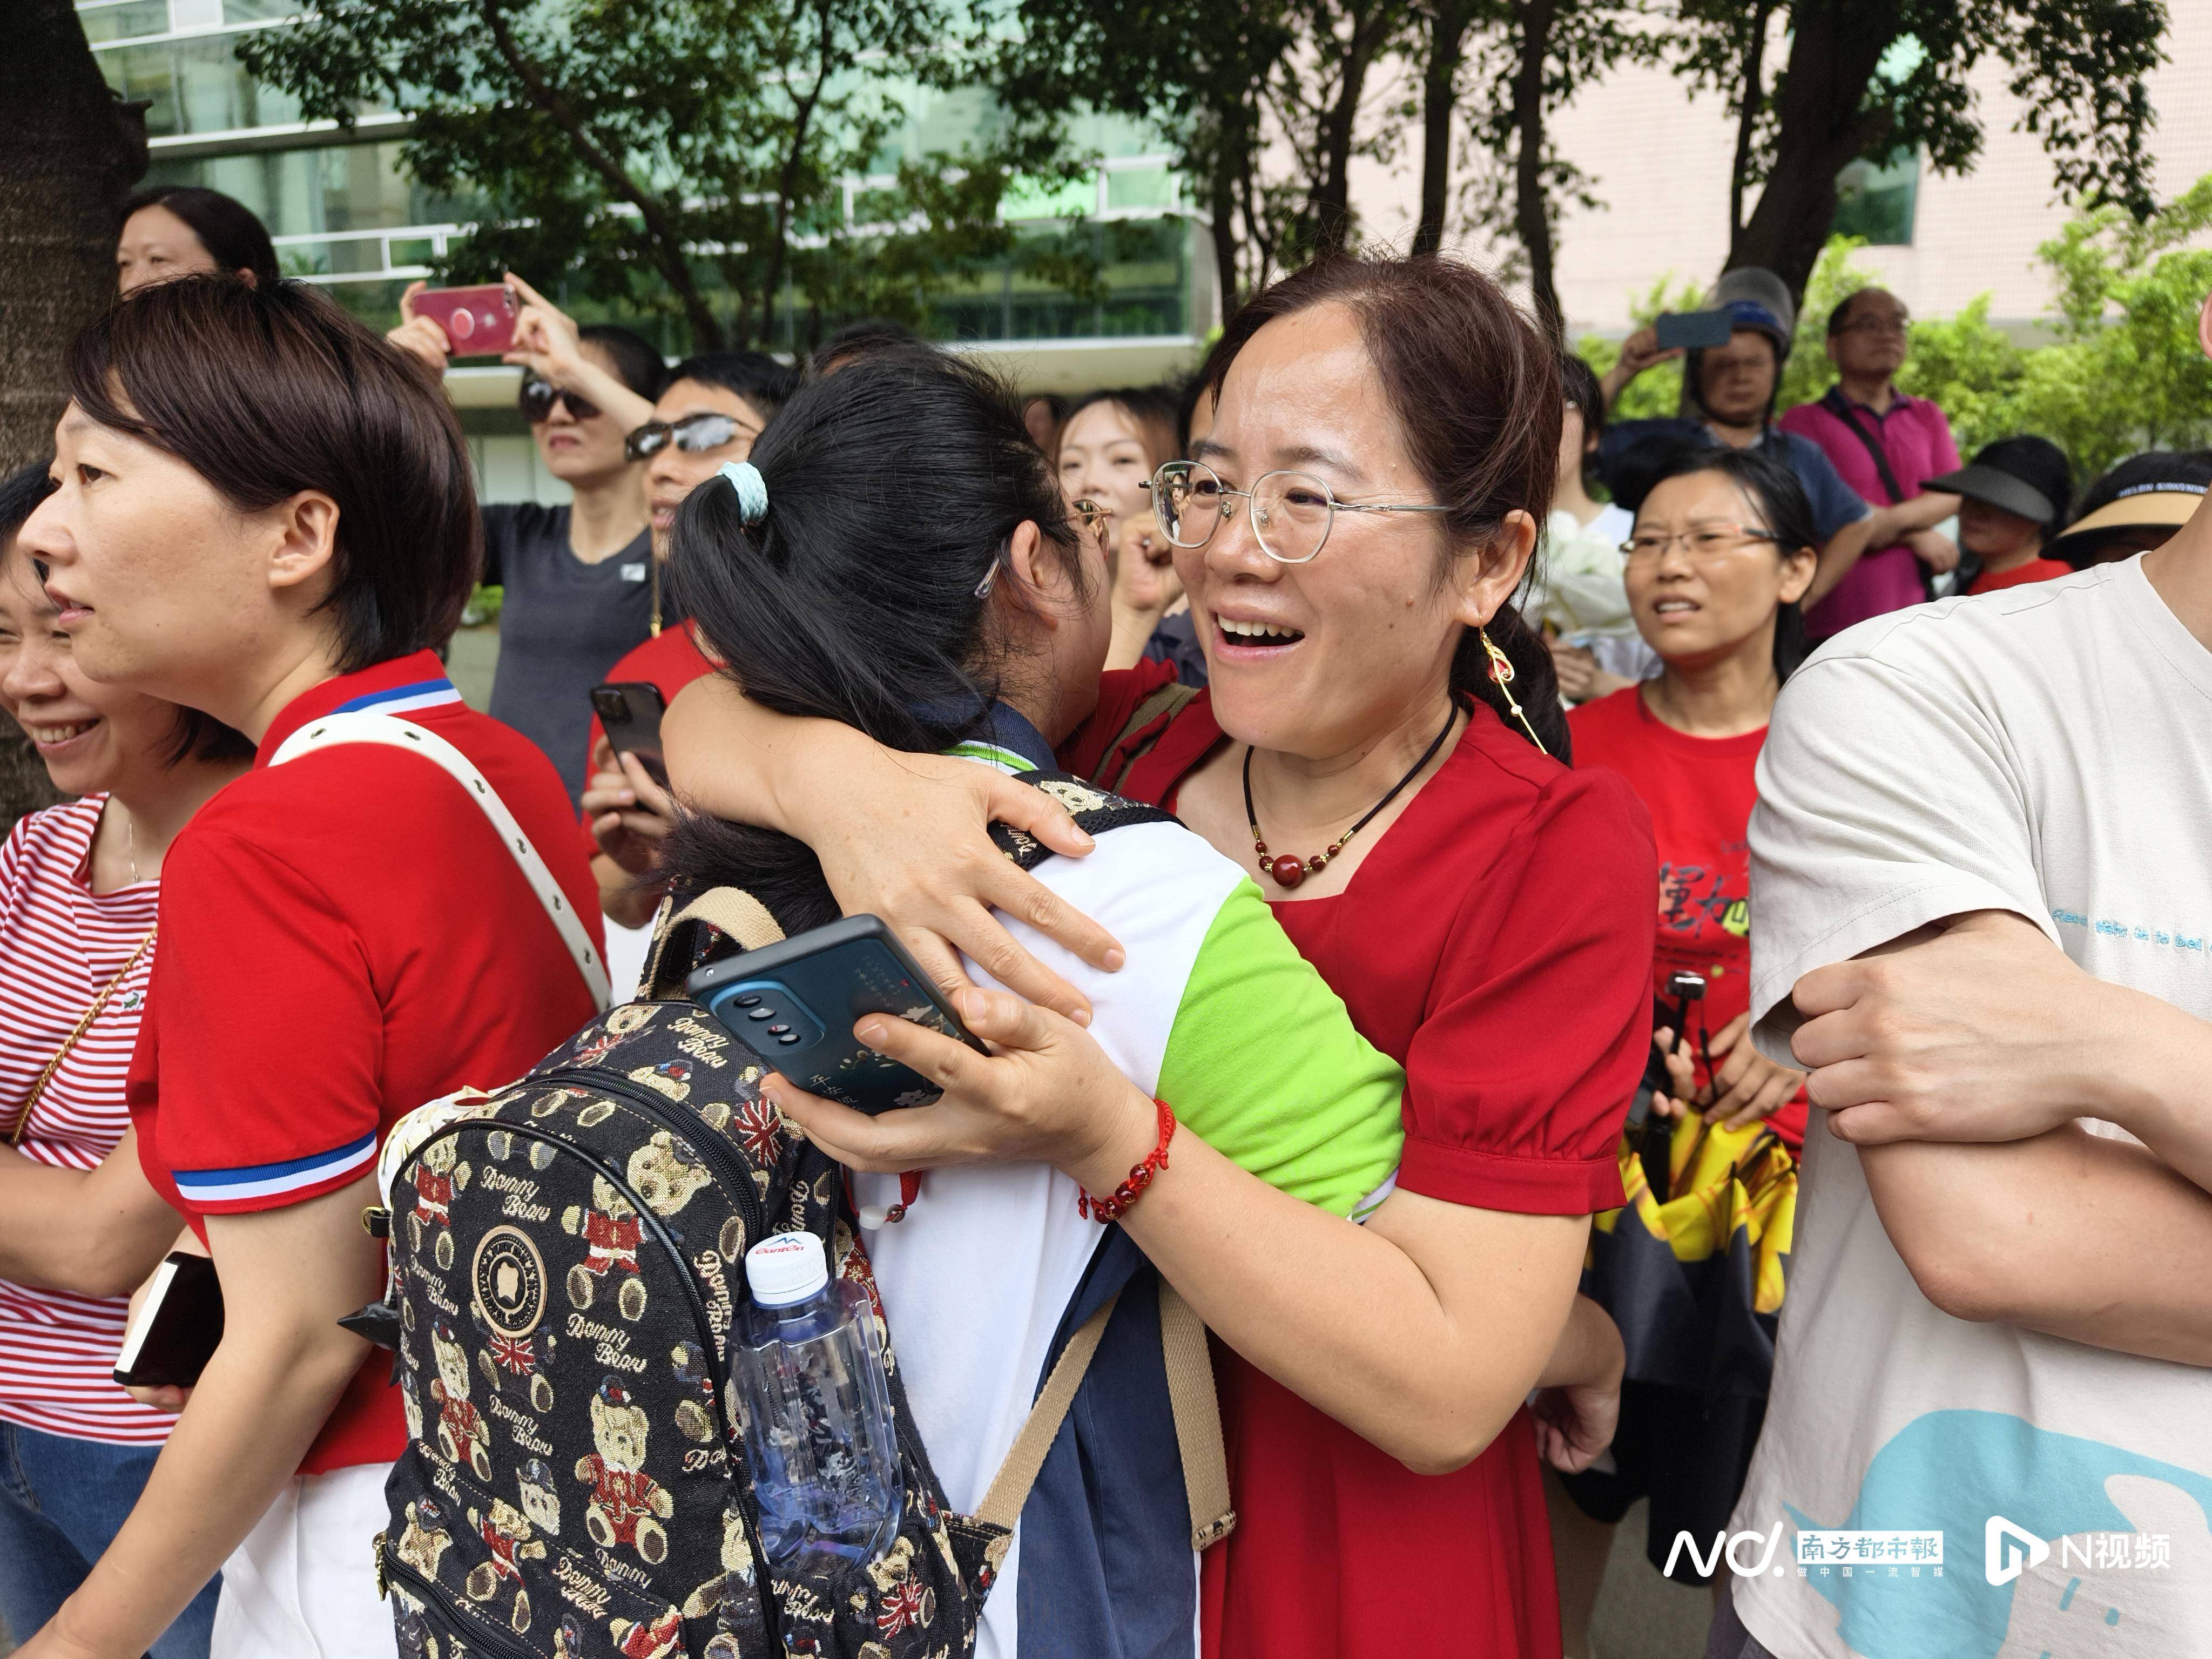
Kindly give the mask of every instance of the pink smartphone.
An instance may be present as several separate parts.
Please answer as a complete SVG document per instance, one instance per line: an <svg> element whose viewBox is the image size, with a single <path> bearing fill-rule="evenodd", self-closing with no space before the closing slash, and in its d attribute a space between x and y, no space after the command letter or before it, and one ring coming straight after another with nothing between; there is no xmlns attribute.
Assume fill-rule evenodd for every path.
<svg viewBox="0 0 2212 1659"><path fill-rule="evenodd" d="M517 312L512 294L503 283L439 289L428 289L415 296L415 314L433 318L443 327L456 356L500 355L512 349Z"/></svg>

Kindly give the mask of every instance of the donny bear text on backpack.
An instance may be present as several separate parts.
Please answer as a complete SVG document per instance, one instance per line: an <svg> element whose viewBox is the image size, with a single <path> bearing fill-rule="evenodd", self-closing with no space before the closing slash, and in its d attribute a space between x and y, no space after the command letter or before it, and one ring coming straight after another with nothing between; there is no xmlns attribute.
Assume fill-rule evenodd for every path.
<svg viewBox="0 0 2212 1659"><path fill-rule="evenodd" d="M692 936L709 925L750 949L781 935L767 913L744 894L718 889L661 924L644 1000L612 1009L507 1090L433 1102L396 1126L380 1160L392 1271L379 1336L393 1346L410 1442L386 1486L392 1522L378 1543L378 1571L393 1595L403 1654L427 1658L778 1659L787 1654L886 1659L965 1653L1020 1509L1113 1308L1111 1301L1069 1339L978 1515L952 1514L916 1430L838 1169L759 1097L760 1060L669 983L692 963ZM780 1231L807 1231L825 1240L833 1273L865 1289L889 1377L905 1513L887 1551L848 1569L772 1570L761 1557L758 1510L745 1462L730 1348L748 1246ZM1178 1395L1195 1540L1225 1531L1226 1488L1209 1384L1204 1399ZM1203 1330L1163 1286L1163 1333L1204 1378Z"/></svg>

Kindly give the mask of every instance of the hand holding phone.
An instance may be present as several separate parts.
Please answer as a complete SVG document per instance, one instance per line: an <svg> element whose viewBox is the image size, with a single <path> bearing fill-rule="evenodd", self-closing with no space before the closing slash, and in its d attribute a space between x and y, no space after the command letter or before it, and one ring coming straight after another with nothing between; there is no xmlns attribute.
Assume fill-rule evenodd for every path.
<svg viewBox="0 0 2212 1659"><path fill-rule="evenodd" d="M412 297L414 316L434 320L443 331L455 356L500 356L513 346L518 309L512 292L504 283L453 288L424 289Z"/></svg>
<svg viewBox="0 0 2212 1659"><path fill-rule="evenodd" d="M665 788L669 781L660 743L660 723L665 711L665 703L658 688L648 682L605 683L593 688L591 696L593 710L615 755L635 754L655 782Z"/></svg>
<svg viewBox="0 0 2212 1659"><path fill-rule="evenodd" d="M698 969L687 981L689 994L760 1059L800 1088L871 1115L933 1103L942 1092L921 1074L870 1049L854 1036L854 1026L867 1014L893 1014L943 1031L983 1054L988 1050L964 1028L951 1005L879 918L861 914Z"/></svg>

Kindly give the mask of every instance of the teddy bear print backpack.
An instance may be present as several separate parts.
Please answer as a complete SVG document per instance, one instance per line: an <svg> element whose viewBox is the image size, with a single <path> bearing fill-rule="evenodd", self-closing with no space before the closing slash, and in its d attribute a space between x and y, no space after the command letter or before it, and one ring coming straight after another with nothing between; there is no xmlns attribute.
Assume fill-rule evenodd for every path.
<svg viewBox="0 0 2212 1659"><path fill-rule="evenodd" d="M788 1655L931 1659L965 1654L1024 1501L1066 1414L1112 1304L1070 1336L978 1513L952 1513L915 1426L840 1169L759 1097L760 1060L681 992L682 979L715 935L750 950L783 936L750 896L720 888L661 918L640 1000L611 1008L519 1081L491 1095L466 1091L421 1107L394 1127L379 1161L386 1206L363 1218L389 1242L387 1296L348 1323L392 1347L410 1440L388 1482L389 1528L376 1540L376 1570L407 1659L783 1659ZM899 1532L884 1554L834 1576L786 1573L764 1560L731 1365L746 1249L773 1232L804 1230L823 1239L833 1273L865 1288L883 1341L906 1503ZM1201 1325L1164 1285L1159 1301L1190 1501L1194 1540L1226 1530L1227 1486ZM1161 816L1053 775L1091 833ZM1034 865L1046 850L1000 828L1010 857Z"/></svg>

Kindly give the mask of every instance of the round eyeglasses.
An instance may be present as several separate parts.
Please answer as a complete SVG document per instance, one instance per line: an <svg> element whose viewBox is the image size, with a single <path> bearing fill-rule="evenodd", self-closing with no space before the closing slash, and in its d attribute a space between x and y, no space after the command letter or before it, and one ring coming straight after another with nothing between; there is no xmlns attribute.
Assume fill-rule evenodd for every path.
<svg viewBox="0 0 2212 1659"><path fill-rule="evenodd" d="M1147 484L1162 533L1177 548L1204 547L1221 524L1234 516L1240 502L1248 503L1255 537L1264 554L1279 563L1304 564L1316 558L1327 543L1336 513L1445 513L1450 509L1440 504L1357 502L1339 499L1324 480L1305 472L1278 470L1261 474L1247 491L1230 489L1211 468L1200 463L1172 462L1159 467Z"/></svg>

